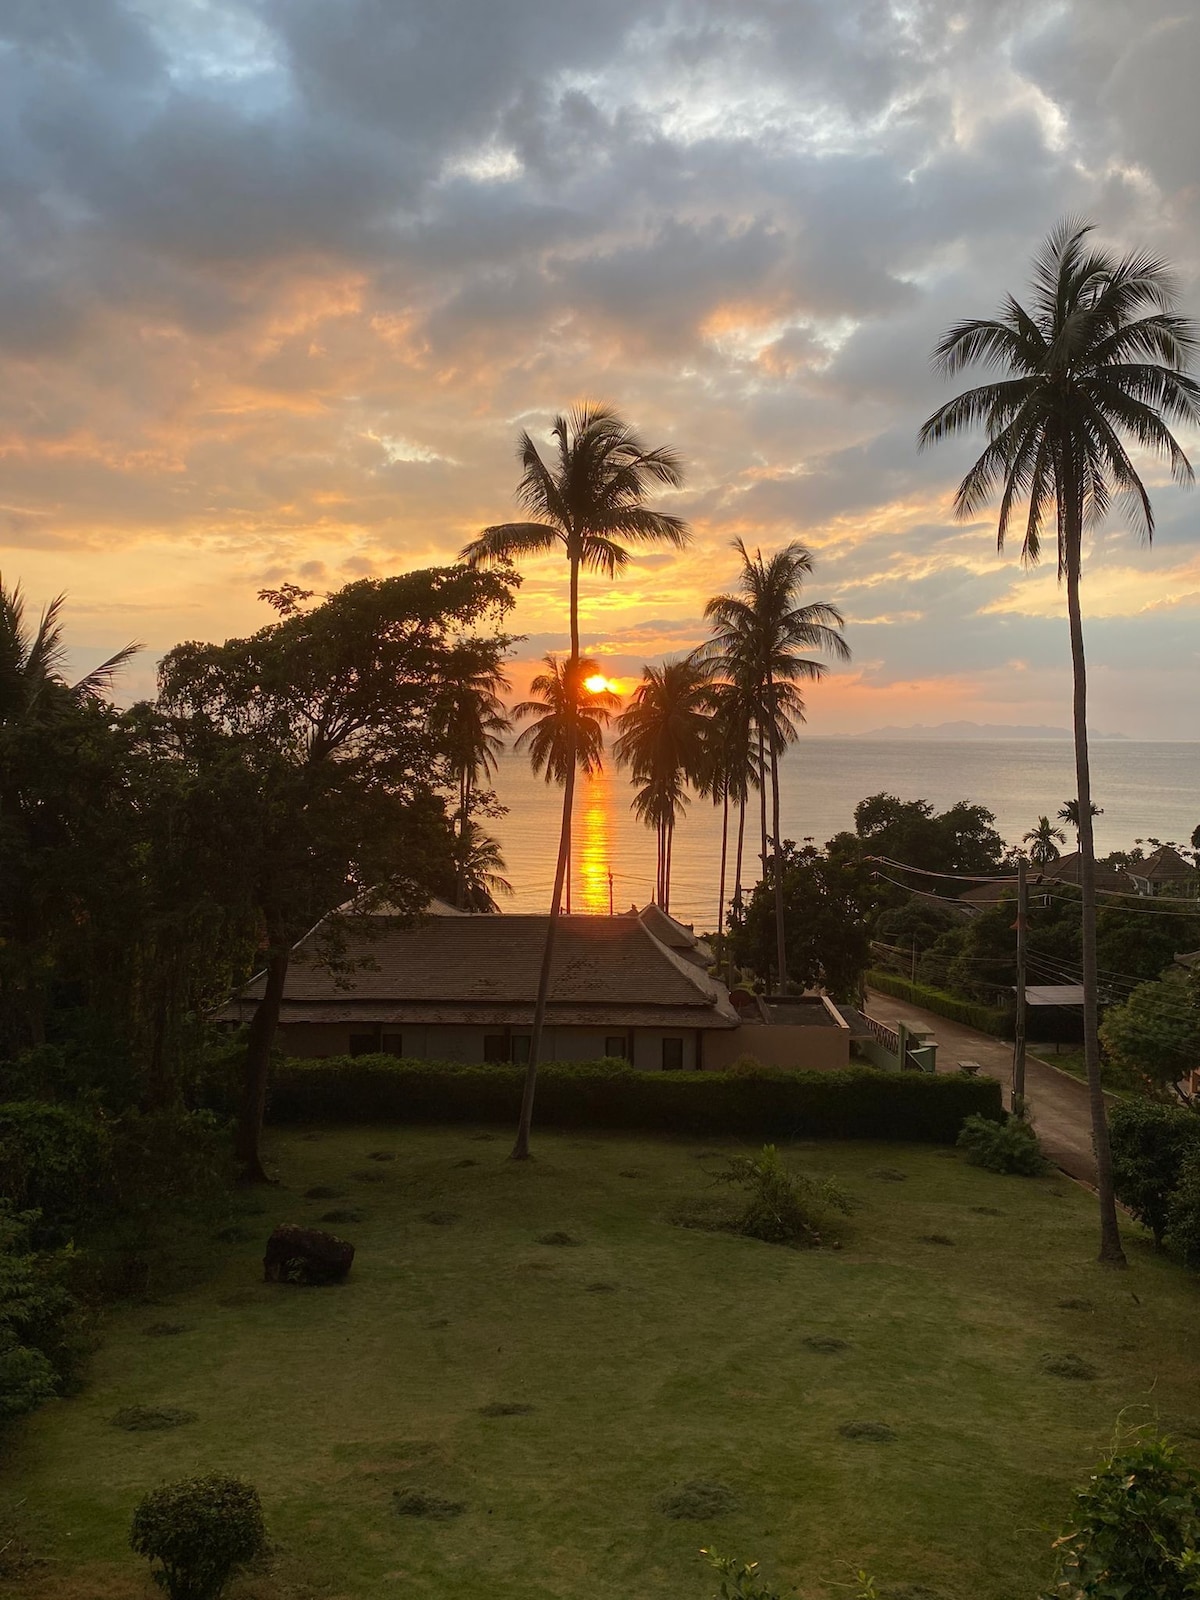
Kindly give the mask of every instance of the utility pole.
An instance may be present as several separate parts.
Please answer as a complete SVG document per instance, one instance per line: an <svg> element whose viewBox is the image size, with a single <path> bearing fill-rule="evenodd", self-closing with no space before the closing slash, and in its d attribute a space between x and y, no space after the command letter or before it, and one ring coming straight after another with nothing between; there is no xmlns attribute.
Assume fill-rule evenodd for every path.
<svg viewBox="0 0 1200 1600"><path fill-rule="evenodd" d="M1016 941L1016 1003L1012 1081L1012 1108L1014 1115L1024 1115L1026 1050L1026 947L1028 920L1028 900L1027 861L1022 857L1018 862Z"/></svg>
<svg viewBox="0 0 1200 1600"><path fill-rule="evenodd" d="M611 869L608 872L609 904L609 913L611 918L614 914L614 889L613 887L614 875Z"/></svg>

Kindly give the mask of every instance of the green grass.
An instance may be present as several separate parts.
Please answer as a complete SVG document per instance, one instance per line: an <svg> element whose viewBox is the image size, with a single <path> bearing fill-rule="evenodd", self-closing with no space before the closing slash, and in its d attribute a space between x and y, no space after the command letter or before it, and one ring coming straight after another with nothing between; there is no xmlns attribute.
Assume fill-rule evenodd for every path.
<svg viewBox="0 0 1200 1600"><path fill-rule="evenodd" d="M535 1163L509 1164L505 1137L472 1129L372 1128L274 1135L272 1152L285 1184L250 1221L254 1242L222 1245L218 1276L162 1305L127 1308L111 1318L86 1391L34 1415L16 1430L0 1480L0 1545L11 1531L44 1560L14 1590L39 1600L125 1600L154 1592L124 1543L133 1504L156 1481L195 1470L233 1470L259 1486L277 1551L273 1576L243 1585L244 1596L453 1596L455 1600L707 1600L714 1585L697 1552L703 1544L761 1561L764 1574L809 1600L846 1596L858 1567L874 1572L882 1598L906 1585L946 1600L1029 1600L1050 1580L1050 1542L1124 1407L1200 1436L1195 1335L1200 1289L1131 1233L1127 1274L1095 1267L1094 1203L1067 1180L1000 1178L929 1147L820 1143L788 1152L802 1171L838 1178L858 1201L839 1250L806 1253L670 1224L670 1212L711 1192L716 1143L539 1134ZM315 1220L331 1203L301 1196L317 1185L344 1191L365 1220L343 1229L359 1253L344 1287L306 1290L261 1283L261 1241L274 1220ZM109 1419L133 1405L196 1412L197 1420L167 1429L125 1432ZM1045 1357L1075 1355L1098 1375L1074 1382L1047 1371ZM689 1501L726 1507L700 1521L672 1513ZM883 1423L896 1437L876 1438L853 1423ZM571 1248L535 1242L558 1233L577 1241ZM366 1158L383 1147L398 1157L385 1165Z"/></svg>

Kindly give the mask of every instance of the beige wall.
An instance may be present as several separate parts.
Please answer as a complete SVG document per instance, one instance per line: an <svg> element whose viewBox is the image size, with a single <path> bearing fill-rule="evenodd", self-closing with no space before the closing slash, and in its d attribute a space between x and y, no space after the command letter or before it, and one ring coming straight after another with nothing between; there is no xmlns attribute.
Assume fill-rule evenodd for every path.
<svg viewBox="0 0 1200 1600"><path fill-rule="evenodd" d="M404 1025L384 1025L380 1036L400 1039L400 1051L406 1058L469 1063L483 1063L485 1036L505 1033L503 1026L465 1025L460 1026ZM282 1023L279 1029L279 1045L285 1054L307 1058L349 1054L351 1036L375 1031L372 1024ZM592 1028L547 1027L541 1059L548 1061L593 1061L604 1055L608 1032ZM633 1030L633 1065L642 1070L661 1070L664 1038L682 1041L682 1070L696 1070L696 1029L639 1029ZM627 1041L631 1031L613 1026L612 1035ZM512 1029L513 1035L530 1033L528 1029ZM709 1040L718 1035L708 1032Z"/></svg>
<svg viewBox="0 0 1200 1600"><path fill-rule="evenodd" d="M705 1040L704 1065L707 1070L725 1070L741 1055L752 1055L764 1067L789 1070L822 1071L844 1070L849 1064L850 1054L849 1030L845 1026L835 1027L745 1023L730 1032L709 1034Z"/></svg>

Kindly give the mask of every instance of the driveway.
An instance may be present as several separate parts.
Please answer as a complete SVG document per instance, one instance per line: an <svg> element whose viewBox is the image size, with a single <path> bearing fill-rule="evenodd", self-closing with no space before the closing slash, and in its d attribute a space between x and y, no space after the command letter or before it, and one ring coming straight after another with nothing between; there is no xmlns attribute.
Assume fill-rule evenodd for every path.
<svg viewBox="0 0 1200 1600"><path fill-rule="evenodd" d="M1087 1085L1027 1053L1026 1092L1032 1120L1046 1155L1072 1177L1094 1187L1095 1175ZM890 1027L898 1021L933 1033L938 1045L937 1063L939 1072L955 1072L961 1060L979 1061L982 1073L1003 1083L1006 1106L1011 1101L1012 1045L898 999L869 990L868 1014Z"/></svg>

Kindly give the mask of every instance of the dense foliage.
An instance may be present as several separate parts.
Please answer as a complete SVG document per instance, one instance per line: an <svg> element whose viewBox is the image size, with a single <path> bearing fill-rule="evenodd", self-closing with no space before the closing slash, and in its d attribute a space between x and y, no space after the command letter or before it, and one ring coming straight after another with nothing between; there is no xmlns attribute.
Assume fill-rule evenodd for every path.
<svg viewBox="0 0 1200 1600"><path fill-rule="evenodd" d="M965 1120L957 1142L970 1164L995 1172L1009 1175L1038 1176L1048 1170L1048 1165L1041 1153L1036 1135L1030 1125L1022 1120L1011 1116L1000 1122L973 1114Z"/></svg>
<svg viewBox="0 0 1200 1600"><path fill-rule="evenodd" d="M38 1250L33 1242L41 1222L38 1212L16 1212L8 1202L0 1199L0 1423L22 1414L61 1392L65 1383L71 1378L84 1351L79 1306L65 1284L70 1261L67 1252Z"/></svg>
<svg viewBox="0 0 1200 1600"><path fill-rule="evenodd" d="M1184 1085L1189 1075L1200 1070L1200 972L1185 974L1181 971L1133 989L1125 1003L1108 1009L1100 1030L1101 1041L1111 1058L1123 1070L1160 1090L1188 1098Z"/></svg>
<svg viewBox="0 0 1200 1600"><path fill-rule="evenodd" d="M1118 1200L1153 1234L1156 1246L1161 1244L1169 1226L1174 1198L1180 1187L1184 1164L1191 1152L1200 1153L1200 1115L1186 1108L1133 1098L1114 1107L1109 1116L1115 1190Z"/></svg>
<svg viewBox="0 0 1200 1600"><path fill-rule="evenodd" d="M158 1563L153 1572L154 1582L173 1600L218 1600L236 1573L262 1556L267 1545L258 1491L242 1480L214 1473L165 1484L147 1494L135 1510L129 1540L134 1551Z"/></svg>
<svg viewBox="0 0 1200 1600"><path fill-rule="evenodd" d="M810 846L798 848L791 840L783 841L781 883L784 926L788 956L789 989L824 987L837 999L858 1000L869 959L868 913L872 897L868 871L852 860L823 855ZM773 977L776 965L776 908L773 857L771 880L758 882L743 913L732 918L729 940L736 962L765 979Z"/></svg>
<svg viewBox="0 0 1200 1600"><path fill-rule="evenodd" d="M735 1224L737 1232L765 1242L815 1247L830 1241L833 1214L846 1214L852 1208L848 1197L832 1179L815 1180L787 1169L776 1146L768 1143L757 1155L732 1157L721 1179L742 1189L746 1195Z"/></svg>
<svg viewBox="0 0 1200 1600"><path fill-rule="evenodd" d="M794 1137L874 1138L953 1143L967 1115L1001 1117L1001 1088L996 1081L955 1076L854 1070L847 1072L673 1073L639 1072L625 1063L609 1060L593 1064L547 1065L539 1078L539 1117L547 1126L620 1128L707 1135L720 1133L784 1139ZM507 1122L519 1106L523 1073L515 1066L466 1066L377 1056L285 1060L274 1073L269 1115L278 1122Z"/></svg>
<svg viewBox="0 0 1200 1600"><path fill-rule="evenodd" d="M1118 1444L1076 1496L1071 1526L1058 1542L1059 1582L1054 1592L1062 1600L1194 1600L1200 1593L1200 1477L1168 1440L1150 1431L1123 1444Z"/></svg>

